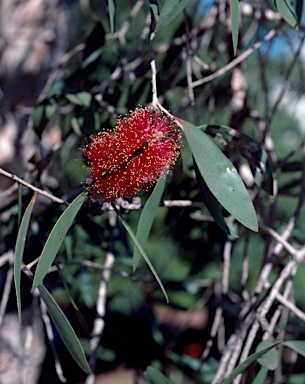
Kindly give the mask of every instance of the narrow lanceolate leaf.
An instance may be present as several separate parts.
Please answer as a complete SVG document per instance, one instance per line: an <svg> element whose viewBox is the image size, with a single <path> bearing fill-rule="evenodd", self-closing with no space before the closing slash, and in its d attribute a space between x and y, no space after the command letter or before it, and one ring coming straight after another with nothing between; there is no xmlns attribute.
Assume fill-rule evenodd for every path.
<svg viewBox="0 0 305 384"><path fill-rule="evenodd" d="M253 205L245 186L236 169L230 161L212 141L206 134L190 123L180 120L184 128L184 133L199 170L202 176L211 192L222 206L242 224L252 230L257 232L258 228L257 219Z"/></svg>
<svg viewBox="0 0 305 384"><path fill-rule="evenodd" d="M157 369L151 366L150 366L146 369L145 376L150 384L173 384L172 382Z"/></svg>
<svg viewBox="0 0 305 384"><path fill-rule="evenodd" d="M194 162L194 166L196 175L196 179L199 187L201 197L206 207L209 211L216 222L224 232L234 237L234 238L239 237L226 223L223 216L219 202L217 200L211 192L207 186L201 174L195 161Z"/></svg>
<svg viewBox="0 0 305 384"><path fill-rule="evenodd" d="M274 370L278 367L279 363L279 357L278 352L274 349L272 349L266 353L256 361L260 364L269 370ZM274 342L272 339L266 339L268 340L263 340L257 347L256 351L259 351L270 345Z"/></svg>
<svg viewBox="0 0 305 384"><path fill-rule="evenodd" d="M239 0L230 0L230 11L231 15L232 33L232 38L233 44L234 54L236 54L238 41L239 25Z"/></svg>
<svg viewBox="0 0 305 384"><path fill-rule="evenodd" d="M58 332L70 353L76 362L81 368L81 369L87 373L89 373L90 369L83 350L79 341L73 329L62 311L56 302L48 291L44 286L40 284L38 288L40 295L46 306L52 320Z"/></svg>
<svg viewBox="0 0 305 384"><path fill-rule="evenodd" d="M167 180L163 178L158 181L151 195L147 201L143 210L140 217L138 225L136 237L143 248L144 248L147 241L148 236L150 232L155 215L160 202L161 197L163 193L166 181ZM133 271L137 268L141 255L139 249L135 245L133 256Z"/></svg>
<svg viewBox="0 0 305 384"><path fill-rule="evenodd" d="M150 3L150 7L153 12L156 22L158 21L160 14L159 5L157 0L149 0Z"/></svg>
<svg viewBox="0 0 305 384"><path fill-rule="evenodd" d="M36 270L32 287L32 291L36 288L41 284L43 279L48 272L68 231L74 219L81 207L83 203L87 196L87 192L83 192L75 198L71 204L68 207L62 214L54 226L48 238L44 247L38 264Z"/></svg>
<svg viewBox="0 0 305 384"><path fill-rule="evenodd" d="M266 382L268 371L268 369L264 367L261 367L261 368L256 376L253 381L252 384L265 384Z"/></svg>
<svg viewBox="0 0 305 384"><path fill-rule="evenodd" d="M111 34L113 34L115 30L115 26L116 12L116 1L114 0L108 0L108 9L109 13L110 25Z"/></svg>
<svg viewBox="0 0 305 384"><path fill-rule="evenodd" d="M164 287L157 273L141 245L130 227L121 214L116 208L117 207L113 206L115 211L117 214L120 220L132 239L137 247L142 256L146 262L151 271L159 285L168 303L168 297Z"/></svg>
<svg viewBox="0 0 305 384"><path fill-rule="evenodd" d="M16 292L17 304L19 322L21 322L21 296L20 292L21 274L21 267L24 249L30 219L35 202L37 197L37 193L35 193L27 207L22 219L21 222L18 233L17 238L15 249L14 270L14 279Z"/></svg>
<svg viewBox="0 0 305 384"><path fill-rule="evenodd" d="M305 341L301 340L290 340L292 341L287 341L283 343L283 345L290 348L302 356L305 357Z"/></svg>
<svg viewBox="0 0 305 384"><path fill-rule="evenodd" d="M158 30L162 28L172 22L183 10L187 5L189 1L190 0L166 0L164 5L162 9L156 26L156 30Z"/></svg>
<svg viewBox="0 0 305 384"><path fill-rule="evenodd" d="M275 342L267 347L251 355L233 370L233 372L224 380L222 384L228 384L232 383L235 377L236 377L240 374L251 364L256 361L261 357L267 352L278 345L281 342Z"/></svg>
<svg viewBox="0 0 305 384"><path fill-rule="evenodd" d="M276 7L278 11L286 22L290 24L293 28L296 28L298 24L297 19L293 10L291 4L290 0L274 0L275 7Z"/></svg>
<svg viewBox="0 0 305 384"><path fill-rule="evenodd" d="M273 195L273 174L271 164L266 151L251 138L233 128L222 125L203 125L197 128L199 128L209 135L222 143L232 146L237 149L240 153L248 162L255 181L257 185L265 190L269 194Z"/></svg>

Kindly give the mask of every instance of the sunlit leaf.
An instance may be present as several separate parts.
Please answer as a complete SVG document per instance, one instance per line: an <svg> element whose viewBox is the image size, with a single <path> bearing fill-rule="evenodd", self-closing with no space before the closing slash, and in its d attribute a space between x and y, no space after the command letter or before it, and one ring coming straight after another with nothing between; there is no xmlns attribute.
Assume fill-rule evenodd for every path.
<svg viewBox="0 0 305 384"><path fill-rule="evenodd" d="M74 219L81 207L83 203L87 196L87 192L83 192L75 198L71 204L68 207L62 214L54 226L48 238L44 247L37 266L34 278L32 289L33 290L38 287L49 270L69 229Z"/></svg>
<svg viewBox="0 0 305 384"><path fill-rule="evenodd" d="M190 0L166 0L166 1L162 9L156 26L156 30L159 30L173 21L183 10L187 5L189 1Z"/></svg>
<svg viewBox="0 0 305 384"><path fill-rule="evenodd" d="M54 299L48 291L44 286L40 284L38 288L40 295L46 306L52 320L58 332L70 353L81 369L87 373L89 373L90 369L83 350L81 345L73 329L62 311Z"/></svg>
<svg viewBox="0 0 305 384"><path fill-rule="evenodd" d="M17 238L15 249L14 270L14 278L16 293L18 314L19 322L21 322L21 295L20 291L21 275L21 267L24 249L29 224L33 208L37 197L37 193L35 193L30 201L22 218L18 233Z"/></svg>
<svg viewBox="0 0 305 384"><path fill-rule="evenodd" d="M232 33L232 37L234 54L236 54L238 42L239 24L239 0L230 0L230 11L231 15Z"/></svg>
<svg viewBox="0 0 305 384"><path fill-rule="evenodd" d="M209 211L216 222L224 232L234 237L239 237L226 223L223 216L219 202L217 200L211 192L207 186L205 181L200 173L196 162L194 162L196 177L202 199L206 207Z"/></svg>
<svg viewBox="0 0 305 384"><path fill-rule="evenodd" d="M256 361L260 364L264 367L265 367L269 370L275 370L279 364L279 357L277 351L274 349L272 349L266 353ZM273 344L273 340L268 339L263 341L258 345L256 350L257 352L267 347L272 344Z"/></svg>
<svg viewBox="0 0 305 384"><path fill-rule="evenodd" d="M240 153L248 162L256 184L264 189L269 194L273 195L273 177L271 164L266 151L251 138L248 136L232 128L222 125L203 125L199 127L201 129L210 136L225 144L232 146L237 149Z"/></svg>
<svg viewBox="0 0 305 384"><path fill-rule="evenodd" d="M164 287L157 273L149 259L141 245L135 235L126 221L121 214L116 208L113 204L114 209L123 225L134 242L142 256L146 262L151 271L159 285L167 301L168 301L168 297Z"/></svg>
<svg viewBox="0 0 305 384"><path fill-rule="evenodd" d="M151 366L150 366L146 369L145 374L145 375L149 383L150 384L173 384L172 382L157 369Z"/></svg>
<svg viewBox="0 0 305 384"><path fill-rule="evenodd" d="M254 208L252 202L244 184L239 175L236 169L230 161L212 141L206 134L193 125L187 122L180 120L184 128L184 133L194 157L199 170L202 176L211 192L222 206L241 223L245 226L254 231L258 231L258 224Z"/></svg>
<svg viewBox="0 0 305 384"><path fill-rule="evenodd" d="M281 342L275 342L267 347L251 355L235 368L231 374L224 380L222 384L229 384L233 382L234 378L238 376L240 374L251 364L256 361L267 352L278 345Z"/></svg>
<svg viewBox="0 0 305 384"><path fill-rule="evenodd" d="M274 0L275 7L276 7L278 11L286 22L290 24L293 28L296 28L298 24L294 11L289 0Z"/></svg>
<svg viewBox="0 0 305 384"><path fill-rule="evenodd" d="M151 229L154 218L161 198L163 193L166 181L166 178L161 178L156 185L152 193L146 203L142 211L138 224L137 232L136 236L140 244L144 249L149 234ZM133 270L135 271L141 257L141 254L138 248L135 245L133 256Z"/></svg>

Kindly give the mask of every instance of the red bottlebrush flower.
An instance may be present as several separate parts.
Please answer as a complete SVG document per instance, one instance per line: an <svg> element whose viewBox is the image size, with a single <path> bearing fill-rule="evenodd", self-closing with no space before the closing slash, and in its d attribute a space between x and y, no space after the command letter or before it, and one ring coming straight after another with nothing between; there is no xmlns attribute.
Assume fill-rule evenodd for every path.
<svg viewBox="0 0 305 384"><path fill-rule="evenodd" d="M128 115L119 118L114 131L104 131L92 135L88 144L81 150L88 159L91 172L92 183L91 187L93 191L100 193L103 198L112 201L120 197L128 199L135 195L142 189L147 189L167 173L176 160L179 154L181 135L177 132L175 124L170 117L160 111L156 111L142 107L138 107Z"/></svg>

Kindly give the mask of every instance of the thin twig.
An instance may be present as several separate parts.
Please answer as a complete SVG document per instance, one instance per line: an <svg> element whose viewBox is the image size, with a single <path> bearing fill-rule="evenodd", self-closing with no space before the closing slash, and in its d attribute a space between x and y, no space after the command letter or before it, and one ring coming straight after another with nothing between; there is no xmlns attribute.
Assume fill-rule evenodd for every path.
<svg viewBox="0 0 305 384"><path fill-rule="evenodd" d="M12 283L13 279L13 273L14 275L13 268L13 261L14 253L11 251L12 252L8 252L9 256L9 269L6 276L5 284L3 290L1 302L0 307L0 329L2 325L5 313L7 306L8 301L11 290Z"/></svg>
<svg viewBox="0 0 305 384"><path fill-rule="evenodd" d="M216 79L216 78L220 77L232 69L247 58L249 56L256 50L260 48L262 44L270 40L275 36L276 32L274 29L270 31L266 34L266 35L262 41L255 43L253 47L248 49L239 56L223 67L217 70L217 71L210 75L196 81L192 83L193 88L201 85Z"/></svg>
<svg viewBox="0 0 305 384"><path fill-rule="evenodd" d="M99 286L98 297L96 307L97 316L96 316L93 327L90 344L90 357L89 362L91 373L87 377L85 384L93 384L95 380L95 371L97 356L97 352L101 338L103 334L105 324L106 302L107 292L107 288L115 260L114 254L109 251L107 252L101 281ZM109 222L112 229L115 225L116 221L116 216L113 211L109 213Z"/></svg>
<svg viewBox="0 0 305 384"><path fill-rule="evenodd" d="M67 382L67 381L63 373L63 372L58 356L54 341L54 335L50 319L47 310L46 306L42 299L40 299L41 311L42 317L45 327L48 339L49 340L53 355L55 365L55 369L58 377L60 381L64 383Z"/></svg>
<svg viewBox="0 0 305 384"><path fill-rule="evenodd" d="M8 172L0 168L0 174L13 180L17 182L36 192L41 195L50 199L55 202L59 203L60 204L68 205L70 204L66 201L62 199L60 199L41 189L34 186L20 178L15 175Z"/></svg>

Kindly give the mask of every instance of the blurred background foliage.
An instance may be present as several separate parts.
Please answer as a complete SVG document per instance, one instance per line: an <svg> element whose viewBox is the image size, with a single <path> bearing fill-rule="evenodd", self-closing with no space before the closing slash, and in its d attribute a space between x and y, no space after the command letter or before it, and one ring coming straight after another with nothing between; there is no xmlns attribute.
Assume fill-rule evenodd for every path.
<svg viewBox="0 0 305 384"><path fill-rule="evenodd" d="M96 305L103 267L108 250L114 253L115 261L108 286L105 326L98 354L97 372L104 372L123 365L135 370L135 377L152 364L163 371L174 383L211 383L228 338L238 325L240 312L253 293L258 279L267 261L273 263L268 283L273 284L291 256L285 249L278 254L274 253L277 242L264 231L253 233L230 219L240 238L231 240L213 221L207 209L200 205L201 199L190 158L188 164L180 159L170 173L162 200L182 200L200 204L186 207L176 206L159 208L145 249L167 291L170 301L168 305L144 261L132 272L133 245L121 224L110 226L107 213L101 214L101 204L98 200L84 205L56 258L61 274L54 270L45 278L45 284L66 314L88 354L90 335L96 314ZM230 70L206 83L192 87L195 82L210 75L234 60L228 3L223 0L217 1L191 0L174 21L157 31L153 45L156 62L158 95L161 104L175 116L197 125L212 124L228 126L248 135L267 151L273 167L275 194L271 196L253 184L246 164L235 147L219 145L240 172L252 197L260 223L282 233L304 199L304 40L303 26L297 32L281 19L272 1L240 2L240 25L237 58L274 28L275 36ZM111 35L108 2L104 0L63 1L66 17L66 48L60 59L53 62L33 108L27 116L29 129L35 132L35 148L30 159L30 181L69 201L83 190L89 172L80 151L92 133L114 127L117 117L140 105L150 105L152 95L149 40L150 16L150 1L116 2L115 32ZM61 206L40 196L31 221L23 262L27 264L38 257L49 233L63 210ZM4 254L14 248L18 227L18 203L16 192L9 202L1 205L0 253ZM287 316L274 330L274 337L302 339L305 333L304 323L294 315ZM84 382L85 376L68 356L59 337L55 336L55 343L65 376L71 383ZM296 358L293 364L285 353L280 377L290 383L304 383L303 361ZM304 288L304 263L298 266L288 298L305 312ZM301 209L291 231L290 242L298 249L304 246L305 218ZM38 383L59 383L53 367L52 355L48 350ZM23 306L31 306L30 278L23 276L22 284ZM131 228L136 231L141 209L123 212ZM211 335L211 326L220 307L222 314L217 334ZM230 270L224 270L224 254L230 244ZM246 375L243 382L252 382L258 370L256 365ZM26 207L31 195L23 186L22 207ZM5 284L8 267L4 265L0 271L2 289ZM6 310L15 309L15 295L13 290ZM258 293L256 306L268 291L267 286ZM209 339L213 341L209 355L202 357ZM72 297L84 318L81 322L71 301ZM140 192L141 203L145 205L149 192ZM279 305L275 302L267 317L269 321ZM228 290L223 291L224 275L228 271ZM274 383L276 373L271 371L266 383ZM263 333L260 329L254 344L259 341ZM158 1L161 9L164 1Z"/></svg>

